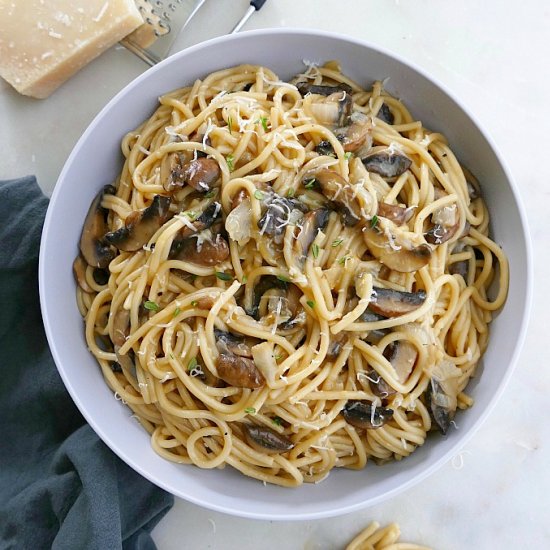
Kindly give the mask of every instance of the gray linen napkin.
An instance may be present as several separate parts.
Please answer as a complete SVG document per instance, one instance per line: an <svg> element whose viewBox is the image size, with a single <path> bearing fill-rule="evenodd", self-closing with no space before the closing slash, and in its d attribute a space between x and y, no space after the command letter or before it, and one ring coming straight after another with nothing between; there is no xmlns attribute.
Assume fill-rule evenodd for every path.
<svg viewBox="0 0 550 550"><path fill-rule="evenodd" d="M151 550L156 548L149 533L172 506L173 497L149 482L123 463L107 448L81 416L64 387L51 357L43 329L39 305L37 272L40 237L48 201L41 192L33 176L16 180L0 181L0 549L128 549Z"/></svg>

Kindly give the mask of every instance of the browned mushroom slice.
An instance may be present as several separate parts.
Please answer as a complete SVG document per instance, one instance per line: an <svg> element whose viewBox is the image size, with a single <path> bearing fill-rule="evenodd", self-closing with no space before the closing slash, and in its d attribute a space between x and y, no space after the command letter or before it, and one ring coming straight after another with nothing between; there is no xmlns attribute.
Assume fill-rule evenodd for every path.
<svg viewBox="0 0 550 550"><path fill-rule="evenodd" d="M150 239L159 228L164 224L167 219L169 214L170 198L156 194L150 206L142 210L133 212L125 219L125 226L115 231L105 235L105 239L120 250L127 251L137 251L147 244Z"/></svg>
<svg viewBox="0 0 550 550"><path fill-rule="evenodd" d="M382 148L373 148L366 156L362 158L362 161L368 171L378 174L384 178L392 179L399 176L410 168L412 161L402 153L396 151L392 151L388 148L380 147Z"/></svg>
<svg viewBox="0 0 550 550"><path fill-rule="evenodd" d="M303 262L307 255L310 247L317 235L319 231L324 229L327 225L330 213L328 209L318 209L307 212L297 226L298 230L293 245L293 249L297 256L299 262Z"/></svg>
<svg viewBox="0 0 550 550"><path fill-rule="evenodd" d="M113 319L112 332L112 341L115 346L115 350L119 347L123 346L130 331L130 311L123 308L116 311L116 313Z"/></svg>
<svg viewBox="0 0 550 550"><path fill-rule="evenodd" d="M178 238L182 239L186 239L212 226L218 217L221 211L221 204L217 202L213 202L191 223L183 227L178 234Z"/></svg>
<svg viewBox="0 0 550 550"><path fill-rule="evenodd" d="M333 156L334 158L335 154L334 149L330 141L326 140L321 140L318 144L315 149L315 150L319 155L326 156Z"/></svg>
<svg viewBox="0 0 550 550"><path fill-rule="evenodd" d="M431 256L431 248L426 244L414 246L408 241L391 235L391 229L383 231L378 227L366 227L363 232L364 239L371 254L383 264L393 270L405 273L416 271L420 269L429 263ZM388 233L392 236L389 238Z"/></svg>
<svg viewBox="0 0 550 550"><path fill-rule="evenodd" d="M327 353L326 357L330 360L334 360L338 357L341 352L343 347L347 342L348 339L346 334L343 332L331 338L331 339Z"/></svg>
<svg viewBox="0 0 550 550"><path fill-rule="evenodd" d="M93 289L89 286L86 280L86 270L88 265L84 259L79 254L73 263L73 272L75 279L82 290L87 293L92 293Z"/></svg>
<svg viewBox="0 0 550 550"><path fill-rule="evenodd" d="M426 240L431 244L441 244L446 242L452 238L456 233L460 224L456 203L449 205L443 206L434 211L431 218L434 225L428 231L425 235Z"/></svg>
<svg viewBox="0 0 550 550"><path fill-rule="evenodd" d="M231 204L231 210L233 210L239 206L248 196L247 192L243 189L241 189L237 194L233 196Z"/></svg>
<svg viewBox="0 0 550 550"><path fill-rule="evenodd" d="M383 103L379 111L378 110L377 118L388 124L393 125L394 123L394 116L390 109L387 105L386 103Z"/></svg>
<svg viewBox="0 0 550 550"><path fill-rule="evenodd" d="M396 392L382 377L376 370L371 369L367 372L366 376L369 382L369 386L373 394L383 399L395 394Z"/></svg>
<svg viewBox="0 0 550 550"><path fill-rule="evenodd" d="M315 98L309 105L311 113L319 124L326 126L330 128L345 126L351 113L353 105L353 101L351 95L344 91L338 91L326 97L318 95Z"/></svg>
<svg viewBox="0 0 550 550"><path fill-rule="evenodd" d="M272 289L278 289L287 290L288 286L289 286L287 282L273 275L265 275L260 277L255 285L251 297L245 297L243 306L247 314L258 320L260 302L262 299L263 295Z"/></svg>
<svg viewBox="0 0 550 550"><path fill-rule="evenodd" d="M262 387L265 383L265 378L256 366L253 360L251 359L230 354L220 354L218 358L217 365L218 376L227 383L235 387L248 388L252 389Z"/></svg>
<svg viewBox="0 0 550 550"><path fill-rule="evenodd" d="M173 259L181 259L196 264L204 266L214 266L226 260L229 256L230 252L228 243L219 233L213 234L207 229L197 235L186 240L180 249ZM204 233L210 233L210 235L204 235Z"/></svg>
<svg viewBox="0 0 550 550"><path fill-rule="evenodd" d="M415 292L396 291L397 290L374 287L374 290L369 307L374 312L384 316L391 318L406 314L419 308L424 302L426 298L426 292L422 290Z"/></svg>
<svg viewBox="0 0 550 550"><path fill-rule="evenodd" d="M253 345L257 342L248 341L244 337L236 335L232 333L223 331L218 329L214 329L214 333L216 341L217 348L220 354L230 355L234 355L242 357L251 358L252 356L251 345Z"/></svg>
<svg viewBox="0 0 550 550"><path fill-rule="evenodd" d="M357 199L356 192L353 186L349 183L338 173L327 169L321 169L315 175L315 179L320 186L323 193L326 198L335 203L338 208L343 214L345 224L349 226L354 225L358 222L361 217L361 207Z"/></svg>
<svg viewBox="0 0 550 550"><path fill-rule="evenodd" d="M274 237L276 242L282 241L282 236L289 224L295 224L303 215L307 208L303 203L295 199L286 198L274 193L266 194L263 204L266 208L265 212L257 224L261 235L265 234Z"/></svg>
<svg viewBox="0 0 550 550"><path fill-rule="evenodd" d="M469 263L466 259L458 262L454 262L449 265L449 272L452 276L456 274L462 276L466 281L468 276L469 268Z"/></svg>
<svg viewBox="0 0 550 550"><path fill-rule="evenodd" d="M377 215L381 217L385 217L393 222L398 226L403 225L410 220L413 215L413 209L389 204L382 202L378 202L378 208Z"/></svg>
<svg viewBox="0 0 550 550"><path fill-rule="evenodd" d="M433 369L431 378L426 391L428 409L440 432L445 435L455 414L458 402L459 386L459 381L463 372L449 361L442 361Z"/></svg>
<svg viewBox="0 0 550 550"><path fill-rule="evenodd" d="M294 443L286 436L266 427L246 424L243 427L246 440L251 447L260 452L271 454L278 453L283 453L290 450L294 447Z"/></svg>
<svg viewBox="0 0 550 550"><path fill-rule="evenodd" d="M405 383L413 369L418 356L417 350L415 346L406 340L403 340L394 342L387 346L384 352L384 356L392 365L397 375L398 380L402 383Z"/></svg>
<svg viewBox="0 0 550 550"><path fill-rule="evenodd" d="M93 200L91 204L84 223L80 241L80 250L88 265L100 268L106 268L117 252L104 241L104 236L107 230L106 217L106 211L101 205L103 198L105 194L115 194L116 190L113 186L108 185L103 187Z"/></svg>
<svg viewBox="0 0 550 550"><path fill-rule="evenodd" d="M373 329L375 330L370 330L364 340L369 343L373 344L377 344L389 331L389 329ZM386 317L375 313L367 309L360 317L359 320L361 322L375 322L380 321L386 319Z"/></svg>
<svg viewBox="0 0 550 550"><path fill-rule="evenodd" d="M340 83L336 85L316 85L303 81L297 83L297 87L301 95L304 96L309 93L327 96L339 91L343 91L351 95L353 91L350 85L344 83Z"/></svg>
<svg viewBox="0 0 550 550"><path fill-rule="evenodd" d="M355 152L360 148L364 148L368 150L372 144L371 132L372 126L371 118L358 111L351 114L348 126L334 129L334 133L342 144L343 148L345 152Z"/></svg>
<svg viewBox="0 0 550 550"><path fill-rule="evenodd" d="M391 419L393 415L393 410L382 407L375 407L372 403L363 401L351 400L347 402L342 411L346 422L356 427L364 429L376 429L381 427Z"/></svg>
<svg viewBox="0 0 550 550"><path fill-rule="evenodd" d="M189 185L199 192L205 193L211 190L215 185L219 178L221 171L218 163L212 158L199 157L186 163L181 166L177 161L171 160L174 164L169 179L165 181L164 188L168 191L183 187L185 184ZM179 157L173 156L172 159L176 159Z"/></svg>

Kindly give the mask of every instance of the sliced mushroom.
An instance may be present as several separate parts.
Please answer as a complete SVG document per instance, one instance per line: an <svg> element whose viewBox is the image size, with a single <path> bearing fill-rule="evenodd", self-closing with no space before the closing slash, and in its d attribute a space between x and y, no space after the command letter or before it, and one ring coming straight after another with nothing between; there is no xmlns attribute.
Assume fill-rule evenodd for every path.
<svg viewBox="0 0 550 550"><path fill-rule="evenodd" d="M107 212L101 205L103 198L105 194L116 194L114 186L108 185L103 187L93 200L91 204L85 220L80 240L80 249L81 253L88 265L100 268L106 268L117 252L103 240L107 230L106 217Z"/></svg>
<svg viewBox="0 0 550 550"><path fill-rule="evenodd" d="M409 221L413 215L413 208L408 208L390 204L382 202L378 202L378 208L377 215L381 217L385 217L393 222L398 226L403 225Z"/></svg>
<svg viewBox="0 0 550 550"><path fill-rule="evenodd" d="M315 150L319 155L326 156L333 156L334 158L335 154L334 149L330 141L326 140L323 140L319 142L320 143L316 146Z"/></svg>
<svg viewBox="0 0 550 550"><path fill-rule="evenodd" d="M367 335L364 339L367 342L371 344L377 344L385 335L389 333L390 329L375 329L369 331ZM368 309L360 316L359 321L362 322L377 322L386 319L386 317L375 313Z"/></svg>
<svg viewBox="0 0 550 550"><path fill-rule="evenodd" d="M457 399L459 391L458 382L461 372L456 366L449 362L444 361L438 365L434 370L426 391L427 402L429 411L440 432L445 435L455 414L457 407Z"/></svg>
<svg viewBox="0 0 550 550"><path fill-rule="evenodd" d="M326 355L327 359L331 360L335 360L340 354L342 350L348 339L346 334L343 332L337 335L333 338L331 338L329 348Z"/></svg>
<svg viewBox="0 0 550 550"><path fill-rule="evenodd" d="M384 355L391 364L396 372L398 380L403 384L409 377L413 369L418 356L418 352L415 346L406 340L401 340L392 343L385 348Z"/></svg>
<svg viewBox="0 0 550 550"><path fill-rule="evenodd" d="M219 232L206 229L195 235L192 235L189 239L185 240L183 244L176 255L173 255L174 259L181 259L196 264L204 266L215 266L226 260L229 256L230 252L228 243Z"/></svg>
<svg viewBox="0 0 550 550"><path fill-rule="evenodd" d="M231 355L248 358L252 358L251 346L255 344L247 341L245 337L236 335L232 333L223 331L218 329L214 329L214 333L216 341L217 348L220 354Z"/></svg>
<svg viewBox="0 0 550 550"><path fill-rule="evenodd" d="M189 185L199 192L205 193L211 190L215 185L219 178L221 171L218 163L213 158L202 158L192 160L183 165L181 172L181 176L180 180L174 182L175 187L180 187L185 184Z"/></svg>
<svg viewBox="0 0 550 550"><path fill-rule="evenodd" d="M120 308L115 314L112 325L112 341L115 347L115 351L119 347L123 346L129 334L130 330L130 311L123 308Z"/></svg>
<svg viewBox="0 0 550 550"><path fill-rule="evenodd" d="M334 129L334 133L342 144L343 148L345 152L355 152L360 148L364 148L369 149L372 144L371 132L372 126L371 119L359 111L351 113L349 125Z"/></svg>
<svg viewBox="0 0 550 550"><path fill-rule="evenodd" d="M97 284L102 286L107 284L109 280L110 274L108 270L108 269L95 268L93 271L92 275L94 280Z"/></svg>
<svg viewBox="0 0 550 550"><path fill-rule="evenodd" d="M386 103L383 103L379 111L378 110L377 118L388 124L393 125L394 123L394 116L390 109Z"/></svg>
<svg viewBox="0 0 550 550"><path fill-rule="evenodd" d="M376 370L370 369L366 375L369 381L369 386L374 395L381 398L381 399L385 399L392 395L394 395L396 392L382 377Z"/></svg>
<svg viewBox="0 0 550 550"><path fill-rule="evenodd" d="M297 200L283 197L275 193L265 194L264 206L266 207L266 211L258 222L258 226L261 235L266 234L273 237L276 243L282 240L282 236L287 226L295 224L302 218L303 214L307 209L304 204Z"/></svg>
<svg viewBox="0 0 550 550"><path fill-rule="evenodd" d="M376 147L371 149L367 155L361 159L366 168L369 172L373 172L385 178L391 179L399 176L410 168L412 161L402 153L390 149L385 147Z"/></svg>
<svg viewBox="0 0 550 550"><path fill-rule="evenodd" d="M430 246L426 244L422 244L415 246L401 233L394 233L391 227L385 226L384 231L380 226L383 224L379 223L377 227L365 227L363 233L364 239L371 254L383 264L393 270L405 273L416 271L420 269L429 263L431 256L431 250Z"/></svg>
<svg viewBox="0 0 550 550"><path fill-rule="evenodd" d="M343 214L345 224L349 226L355 225L361 219L361 206L357 198L357 190L339 174L331 170L325 169L321 169L315 175L315 179L319 184L324 195L328 200L332 201Z"/></svg>
<svg viewBox="0 0 550 550"><path fill-rule="evenodd" d="M316 95L309 105L311 113L319 124L331 128L345 126L351 113L353 105L352 96L344 91L339 91L331 94L325 97L320 95Z"/></svg>
<svg viewBox="0 0 550 550"><path fill-rule="evenodd" d="M434 225L429 229L425 235L426 241L432 244L441 244L446 242L452 238L456 233L460 224L456 203L451 205L447 205L437 209L432 215L431 218Z"/></svg>
<svg viewBox="0 0 550 550"><path fill-rule="evenodd" d="M274 431L267 427L245 424L243 427L246 440L251 447L260 452L271 454L278 453L283 453L290 450L294 447L294 443L289 438L284 435Z"/></svg>
<svg viewBox="0 0 550 550"><path fill-rule="evenodd" d="M260 302L263 295L271 289L281 289L286 290L288 286L287 282L283 281L272 275L265 275L261 277L255 285L251 295L245 295L244 304L244 308L247 314L258 320Z"/></svg>
<svg viewBox="0 0 550 550"><path fill-rule="evenodd" d="M456 274L462 276L466 281L468 276L469 268L469 263L466 259L458 262L454 262L449 265L449 272L452 276Z"/></svg>
<svg viewBox="0 0 550 550"><path fill-rule="evenodd" d="M393 410L387 408L374 406L372 403L363 401L351 400L347 402L342 411L346 422L358 428L367 429L376 429L381 427L391 419L393 415Z"/></svg>
<svg viewBox="0 0 550 550"><path fill-rule="evenodd" d="M167 197L156 194L150 206L142 210L132 212L125 220L125 226L115 231L106 234L105 239L120 250L131 252L139 250L145 245L159 228L163 225L168 218L171 199Z"/></svg>
<svg viewBox="0 0 550 550"><path fill-rule="evenodd" d="M374 290L369 307L373 311L385 317L391 318L406 314L417 309L423 304L426 299L426 292L422 290L415 292L396 291L397 290L374 287Z"/></svg>
<svg viewBox="0 0 550 550"><path fill-rule="evenodd" d="M293 245L293 249L297 256L298 262L303 262L307 256L310 247L317 235L319 231L324 229L327 225L330 213L328 209L317 209L308 212L298 224L298 230Z"/></svg>
<svg viewBox="0 0 550 550"><path fill-rule="evenodd" d="M252 389L262 387L265 383L265 379L254 363L252 359L231 354L220 354L217 361L217 366L218 376L227 383L232 386Z"/></svg>
<svg viewBox="0 0 550 550"><path fill-rule="evenodd" d="M248 198L248 196L247 192L243 189L241 189L232 199L231 205L231 209L233 210L239 206L244 200Z"/></svg>
<svg viewBox="0 0 550 550"><path fill-rule="evenodd" d="M336 85L318 85L312 84L304 81L297 83L297 87L301 95L304 96L308 94L308 93L321 95L325 96L329 96L336 92L342 91L347 93L351 95L353 91L350 85L344 83L340 83Z"/></svg>
<svg viewBox="0 0 550 550"><path fill-rule="evenodd" d="M92 293L93 289L89 286L86 280L86 272L88 265L80 254L73 262L73 272L75 279L79 286L84 292L88 293Z"/></svg>

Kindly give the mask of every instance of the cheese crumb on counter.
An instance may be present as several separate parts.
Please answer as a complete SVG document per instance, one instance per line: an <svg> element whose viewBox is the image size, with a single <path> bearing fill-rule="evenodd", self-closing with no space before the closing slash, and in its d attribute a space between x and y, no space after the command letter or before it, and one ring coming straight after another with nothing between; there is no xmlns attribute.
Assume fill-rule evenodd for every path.
<svg viewBox="0 0 550 550"><path fill-rule="evenodd" d="M142 24L143 20L133 0L37 0L0 0L0 75L20 93L37 98L45 98L81 68Z"/></svg>

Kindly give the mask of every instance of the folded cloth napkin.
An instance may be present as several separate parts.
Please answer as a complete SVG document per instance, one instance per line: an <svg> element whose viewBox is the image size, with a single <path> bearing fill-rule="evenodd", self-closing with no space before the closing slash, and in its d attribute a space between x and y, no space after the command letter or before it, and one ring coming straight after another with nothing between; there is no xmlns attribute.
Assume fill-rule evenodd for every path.
<svg viewBox="0 0 550 550"><path fill-rule="evenodd" d="M0 510L0 549L87 549L112 550L117 548L147 550L156 548L149 533L172 506L173 497L149 482L118 459L103 443L86 423L63 386L49 351L42 324L39 303L37 273L40 237L48 201L41 192L33 176L18 180L0 181Z"/></svg>

